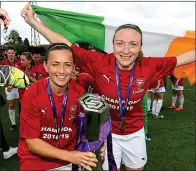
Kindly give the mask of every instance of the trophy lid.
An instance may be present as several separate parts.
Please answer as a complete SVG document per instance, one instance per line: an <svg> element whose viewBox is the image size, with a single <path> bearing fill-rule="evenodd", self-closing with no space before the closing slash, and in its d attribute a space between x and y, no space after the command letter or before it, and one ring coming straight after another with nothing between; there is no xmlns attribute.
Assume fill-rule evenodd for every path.
<svg viewBox="0 0 196 171"><path fill-rule="evenodd" d="M96 94L92 94L88 93L86 94L79 99L80 104L81 104L85 111L89 111L98 113L102 113L109 110L109 106L108 105L102 97Z"/></svg>

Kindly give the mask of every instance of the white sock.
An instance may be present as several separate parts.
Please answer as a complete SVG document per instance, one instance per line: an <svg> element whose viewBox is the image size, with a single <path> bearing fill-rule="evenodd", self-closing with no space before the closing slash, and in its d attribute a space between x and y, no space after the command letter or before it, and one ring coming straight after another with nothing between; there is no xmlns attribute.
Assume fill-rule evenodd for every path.
<svg viewBox="0 0 196 171"><path fill-rule="evenodd" d="M12 125L16 125L15 116L15 110L16 109L12 110L9 109L8 111L10 119Z"/></svg>
<svg viewBox="0 0 196 171"><path fill-rule="evenodd" d="M179 101L180 107L184 108L183 107L184 101L184 96L182 95L180 96L179 97Z"/></svg>
<svg viewBox="0 0 196 171"><path fill-rule="evenodd" d="M151 103L151 99L149 97L147 100L147 111L150 111Z"/></svg>
<svg viewBox="0 0 196 171"><path fill-rule="evenodd" d="M157 100L153 100L152 109L152 114L155 115L156 113L156 106Z"/></svg>
<svg viewBox="0 0 196 171"><path fill-rule="evenodd" d="M160 112L163 102L163 100L162 99L158 99L157 103L156 104L156 111L155 112L156 116L159 116Z"/></svg>
<svg viewBox="0 0 196 171"><path fill-rule="evenodd" d="M176 106L174 105L176 105L177 97L178 96L172 96L172 105Z"/></svg>

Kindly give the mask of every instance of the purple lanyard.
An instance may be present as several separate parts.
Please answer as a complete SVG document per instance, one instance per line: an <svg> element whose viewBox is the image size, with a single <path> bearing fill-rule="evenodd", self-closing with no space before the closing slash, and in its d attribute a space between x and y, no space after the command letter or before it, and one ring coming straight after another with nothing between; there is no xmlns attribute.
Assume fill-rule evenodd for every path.
<svg viewBox="0 0 196 171"><path fill-rule="evenodd" d="M58 146L59 144L60 134L64 121L65 114L67 101L67 97L68 91L66 91L63 97L63 101L61 113L60 127L59 129L58 124L57 115L56 108L52 93L51 87L49 81L49 79L47 79L47 92L52 108L54 120L56 126L58 137Z"/></svg>
<svg viewBox="0 0 196 171"><path fill-rule="evenodd" d="M121 118L123 121L124 119L127 108L129 99L132 86L133 82L134 75L135 73L136 64L135 62L131 72L130 77L129 83L126 95L125 102L124 106L122 106L122 97L120 85L120 80L119 76L118 65L116 61L115 63L115 67L116 83L118 98L120 112Z"/></svg>

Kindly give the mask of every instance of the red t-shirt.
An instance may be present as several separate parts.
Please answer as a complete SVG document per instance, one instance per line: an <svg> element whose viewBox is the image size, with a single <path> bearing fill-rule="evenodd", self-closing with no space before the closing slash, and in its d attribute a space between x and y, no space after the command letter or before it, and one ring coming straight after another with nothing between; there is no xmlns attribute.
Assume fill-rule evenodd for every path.
<svg viewBox="0 0 196 171"><path fill-rule="evenodd" d="M18 148L18 155L20 158L20 170L45 170L52 169L66 165L70 162L54 159L44 158L30 152L26 144L25 139L34 138L39 138L53 146L58 148L57 133L55 124L51 105L48 96L46 89L46 79L43 79L33 84L30 88L29 87L26 91L23 97L21 109L20 120L20 136ZM81 110L78 102L78 98L85 94L84 89L78 84L72 80L69 85L67 103L66 112L64 120L63 128L60 134L60 149L64 149L69 151L73 151L75 146L76 140L76 117L79 111ZM60 124L60 115L62 107L63 96L57 96L53 94L54 99L57 111L58 124Z"/></svg>
<svg viewBox="0 0 196 171"><path fill-rule="evenodd" d="M176 83L178 79L177 79L173 74L170 78L173 85L176 85ZM176 86L184 86L184 78L183 78L178 81L178 85Z"/></svg>
<svg viewBox="0 0 196 171"><path fill-rule="evenodd" d="M34 65L35 70L36 68L37 74L34 76L38 78L38 80L42 79L43 78L48 77L48 74L45 69L42 63L41 63Z"/></svg>
<svg viewBox="0 0 196 171"><path fill-rule="evenodd" d="M37 79L35 80L39 80L45 77L45 72L40 68L42 67L38 67L34 65L33 65L31 69L29 71L31 77ZM21 102L23 96L25 91L27 90L24 88L20 88L18 89L19 95L19 102ZM19 69L23 71L25 74L25 68L24 68L20 66Z"/></svg>
<svg viewBox="0 0 196 171"><path fill-rule="evenodd" d="M84 86L85 91L91 93L97 93L95 82L94 78L90 75L87 73L80 73L78 76L77 81L83 88Z"/></svg>
<svg viewBox="0 0 196 171"><path fill-rule="evenodd" d="M158 80L156 81L151 84L149 90L151 88L155 89L158 85L158 81L160 80ZM164 79L161 79L161 81L159 85L159 88L164 87Z"/></svg>
<svg viewBox="0 0 196 171"><path fill-rule="evenodd" d="M71 47L74 52L75 56L80 62L82 65L95 80L96 86L99 94L106 99L110 107L110 112L112 120L112 132L121 135L125 135L133 133L143 128L144 124L143 118L142 99L144 95L148 89L151 83L157 80L173 74L173 71L175 67L177 62L176 57L166 58L145 58L139 63L137 63L135 73L134 80L131 92L129 99L127 110L125 116L125 128L122 132L120 128L121 117L119 111L119 106L116 86L115 69L115 58L114 54L104 54L96 52L90 51L85 50L76 46L72 45ZM125 99L131 71L119 69L120 82L123 104Z"/></svg>
<svg viewBox="0 0 196 171"><path fill-rule="evenodd" d="M13 66L18 68L21 64L20 60L16 59L15 58L13 62L11 62L7 59L3 59L5 60L0 61L0 65L6 65Z"/></svg>

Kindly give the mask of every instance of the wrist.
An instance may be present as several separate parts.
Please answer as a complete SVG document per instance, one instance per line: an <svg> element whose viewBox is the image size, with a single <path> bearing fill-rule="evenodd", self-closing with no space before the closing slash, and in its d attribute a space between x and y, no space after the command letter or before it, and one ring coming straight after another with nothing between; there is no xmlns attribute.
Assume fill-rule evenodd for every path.
<svg viewBox="0 0 196 171"><path fill-rule="evenodd" d="M28 23L31 27L35 27L35 26L38 21L33 17L28 21Z"/></svg>
<svg viewBox="0 0 196 171"><path fill-rule="evenodd" d="M70 158L72 158L70 156L71 152L69 151L59 149L59 153L58 151L56 158L61 160L70 162Z"/></svg>

